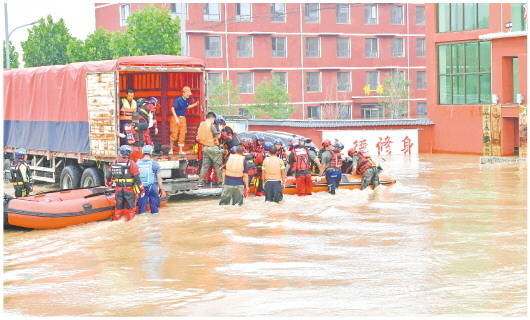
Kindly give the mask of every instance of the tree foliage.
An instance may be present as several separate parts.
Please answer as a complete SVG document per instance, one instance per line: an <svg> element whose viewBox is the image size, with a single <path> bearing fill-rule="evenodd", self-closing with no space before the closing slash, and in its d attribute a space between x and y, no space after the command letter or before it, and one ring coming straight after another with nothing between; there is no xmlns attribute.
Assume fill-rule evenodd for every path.
<svg viewBox="0 0 530 320"><path fill-rule="evenodd" d="M238 89L234 87L233 83L229 80L225 80L227 81L208 82L207 91L207 96L208 110L212 111L219 114L228 115L238 115L238 107L236 106L239 102L239 94Z"/></svg>
<svg viewBox="0 0 530 320"><path fill-rule="evenodd" d="M9 56L10 68L18 68L19 66L19 62L18 57L19 55L12 43L11 41L8 42L9 50ZM7 64L6 55L4 51L4 53L3 68L7 68ZM2 41L2 45L5 51L5 42L5 41Z"/></svg>
<svg viewBox="0 0 530 320"><path fill-rule="evenodd" d="M107 60L113 58L113 53L110 45L111 41L111 34L107 31L103 29L97 29L95 32L87 36L87 38L83 41L76 39L72 39L68 45L67 52L70 62L87 61Z"/></svg>
<svg viewBox="0 0 530 320"><path fill-rule="evenodd" d="M180 48L180 24L178 18L173 19L168 10L161 9L155 6L151 5L133 14L128 17L128 27L125 36L128 39L122 41L132 48L132 54L139 55L165 54L172 55L179 55L181 51Z"/></svg>
<svg viewBox="0 0 530 320"><path fill-rule="evenodd" d="M45 18L41 18L38 24L27 30L29 34L27 40L21 43L23 50L23 57L26 67L42 66L47 65L65 64L69 62L67 54L67 47L72 38L62 18L58 22L54 22L52 17L49 15Z"/></svg>
<svg viewBox="0 0 530 320"><path fill-rule="evenodd" d="M411 83L403 77L400 73L393 73L390 77L383 80L382 88L383 96L379 100L380 105L384 107L385 112L385 116L394 119L408 116L407 115L407 104L404 100L408 98L408 90Z"/></svg>
<svg viewBox="0 0 530 320"><path fill-rule="evenodd" d="M256 104L248 108L249 112L256 117L268 116L275 119L284 119L289 117L294 111L294 106L288 103L290 96L286 89L279 79L273 76L273 79L269 81L261 81L255 90L255 96Z"/></svg>

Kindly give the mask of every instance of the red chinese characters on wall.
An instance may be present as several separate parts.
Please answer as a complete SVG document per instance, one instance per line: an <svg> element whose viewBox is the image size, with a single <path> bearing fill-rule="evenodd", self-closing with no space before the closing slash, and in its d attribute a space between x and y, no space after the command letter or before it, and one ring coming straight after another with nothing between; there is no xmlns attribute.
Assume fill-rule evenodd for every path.
<svg viewBox="0 0 530 320"><path fill-rule="evenodd" d="M376 145L378 155L380 155L384 152L383 151L388 155L391 155L392 151L391 149L391 145L393 142L389 136L386 136L384 139L380 137L379 136L379 140Z"/></svg>
<svg viewBox="0 0 530 320"><path fill-rule="evenodd" d="M367 153L368 149L367 151L368 146L365 138L361 140L355 140L353 143L353 149L359 152L364 154Z"/></svg>
<svg viewBox="0 0 530 320"><path fill-rule="evenodd" d="M403 143L403 149L400 150L405 154L407 154L407 152L410 156L411 152L411 149L414 144L408 136L405 136L402 141Z"/></svg>

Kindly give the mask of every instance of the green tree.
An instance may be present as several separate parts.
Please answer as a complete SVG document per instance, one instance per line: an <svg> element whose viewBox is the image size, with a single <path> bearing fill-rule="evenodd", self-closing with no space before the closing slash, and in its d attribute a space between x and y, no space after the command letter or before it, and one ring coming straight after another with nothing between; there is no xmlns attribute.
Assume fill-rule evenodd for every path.
<svg viewBox="0 0 530 320"><path fill-rule="evenodd" d="M11 41L8 42L9 50L9 56L10 68L18 68L19 66L19 62L18 57L19 55L14 46L13 46ZM7 64L6 55L4 51L4 53L3 68L7 68ZM4 49L5 50L5 41L1 41Z"/></svg>
<svg viewBox="0 0 530 320"><path fill-rule="evenodd" d="M110 39L110 49L112 53L112 58L118 58L124 56L129 56L140 55L140 53L133 47L131 38L129 34L120 32L112 32Z"/></svg>
<svg viewBox="0 0 530 320"><path fill-rule="evenodd" d="M219 114L226 115L237 115L239 110L237 106L236 106L239 102L239 93L230 80L224 81L218 81L214 82L212 81L208 82L207 89L207 98L208 110Z"/></svg>
<svg viewBox="0 0 530 320"><path fill-rule="evenodd" d="M106 60L113 58L113 53L110 45L111 41L111 34L103 29L98 29L93 33L88 35L85 41L83 41L76 39L72 39L68 45L67 49L67 53L70 62Z"/></svg>
<svg viewBox="0 0 530 320"><path fill-rule="evenodd" d="M394 119L408 116L407 108L407 104L404 99L407 99L410 82L404 78L404 77L401 73L397 72L392 74L389 78L384 79L382 84L383 90L382 96L379 100L380 105L384 107L385 117Z"/></svg>
<svg viewBox="0 0 530 320"><path fill-rule="evenodd" d="M287 90L278 78L273 76L273 79L269 81L264 81L260 82L255 91L255 96L256 104L248 108L251 114L256 117L269 116L275 119L284 119L289 117L294 111L294 106L288 103L290 96Z"/></svg>
<svg viewBox="0 0 530 320"><path fill-rule="evenodd" d="M181 51L180 40L180 24L178 18L173 19L168 10L161 9L155 6L151 5L130 15L127 20L128 26L126 33L128 37L121 41L127 42L126 45L132 47L132 53L136 55L167 54L170 55L179 55Z"/></svg>
<svg viewBox="0 0 530 320"><path fill-rule="evenodd" d="M67 47L69 43L73 38L70 34L64 23L62 18L58 22L54 22L50 14L45 18L41 18L38 24L28 30L29 35L27 40L21 43L23 50L23 57L26 67L42 66L47 65L65 64L69 62L67 54Z"/></svg>

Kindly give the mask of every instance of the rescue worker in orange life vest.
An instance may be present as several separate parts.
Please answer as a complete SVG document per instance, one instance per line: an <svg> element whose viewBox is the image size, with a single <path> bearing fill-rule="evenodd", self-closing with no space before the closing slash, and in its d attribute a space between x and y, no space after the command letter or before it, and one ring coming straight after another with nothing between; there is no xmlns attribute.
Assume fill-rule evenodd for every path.
<svg viewBox="0 0 530 320"><path fill-rule="evenodd" d="M296 186L297 192L299 196L310 195L312 194L312 189L313 185L311 173L311 160L317 162L319 169L321 166L316 154L310 154L305 146L305 139L296 139L296 138L292 140L292 150L289 156L289 162L291 169L294 174L296 178Z"/></svg>
<svg viewBox="0 0 530 320"><path fill-rule="evenodd" d="M235 146L231 148L231 153L223 169L223 188L219 205L243 205L244 194L248 194L249 185L248 170L248 165L244 155L244 148L241 146Z"/></svg>
<svg viewBox="0 0 530 320"><path fill-rule="evenodd" d="M270 156L266 157L263 163L263 175L265 190L265 201L270 201L278 203L283 199L283 191L282 189L285 184L286 178L286 174L285 165L284 161L277 156L277 152L276 147L273 145L268 148Z"/></svg>
<svg viewBox="0 0 530 320"><path fill-rule="evenodd" d="M14 158L10 165L10 182L13 184L15 192L15 197L24 197L29 195L32 190L31 179L31 175L29 165L26 161L27 155L27 151L23 148L15 149Z"/></svg>
<svg viewBox="0 0 530 320"><path fill-rule="evenodd" d="M361 191L370 185L374 190L379 184L379 174L382 170L381 166L376 165L369 155L365 155L352 148L348 152L352 159L352 170L357 174L362 176L361 187Z"/></svg>
<svg viewBox="0 0 530 320"><path fill-rule="evenodd" d="M332 145L330 140L327 139L322 142L322 146L324 150L322 154L322 168L325 174L328 186L328 192L334 195L340 183L342 175L342 167L343 161L342 156L340 151L345 147L340 142L336 142Z"/></svg>
<svg viewBox="0 0 530 320"><path fill-rule="evenodd" d="M119 148L120 157L110 166L111 175L110 176L115 186L115 196L116 206L113 220L118 220L124 215L128 221L134 218L136 211L136 200L138 195L142 193L143 189L139 176L139 170L137 165L134 161L130 159L131 147L127 145L124 145Z"/></svg>

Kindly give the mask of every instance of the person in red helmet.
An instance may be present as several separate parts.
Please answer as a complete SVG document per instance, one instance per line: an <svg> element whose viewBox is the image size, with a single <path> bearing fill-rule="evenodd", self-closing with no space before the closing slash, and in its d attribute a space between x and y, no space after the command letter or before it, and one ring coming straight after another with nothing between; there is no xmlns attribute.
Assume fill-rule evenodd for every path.
<svg viewBox="0 0 530 320"><path fill-rule="evenodd" d="M361 191L370 185L371 185L374 190L379 184L379 174L382 169L380 166L376 165L369 155L366 155L357 151L352 148L348 151L348 155L352 158L352 165L350 171L362 176L361 187Z"/></svg>
<svg viewBox="0 0 530 320"><path fill-rule="evenodd" d="M311 160L315 161L318 165L319 169L321 166L316 154L312 154L312 158L311 159L310 154L305 146L305 140L296 138L292 140L292 150L289 156L289 162L291 170L294 174L296 178L296 186L297 192L299 196L310 195L312 194L312 188L313 186L311 172Z"/></svg>
<svg viewBox="0 0 530 320"><path fill-rule="evenodd" d="M339 141L332 145L328 139L323 142L324 151L322 154L322 168L325 174L328 186L328 192L334 195L336 190L339 186L342 176L342 167L343 161L341 151L344 147Z"/></svg>
<svg viewBox="0 0 530 320"><path fill-rule="evenodd" d="M119 149L120 156L116 160L111 166L108 185L115 184L115 195L116 205L113 220L119 220L123 215L128 222L133 219L136 213L136 204L137 196L142 193L142 184L139 175L140 174L139 169L136 163L130 159L131 147L127 145L123 145Z"/></svg>

